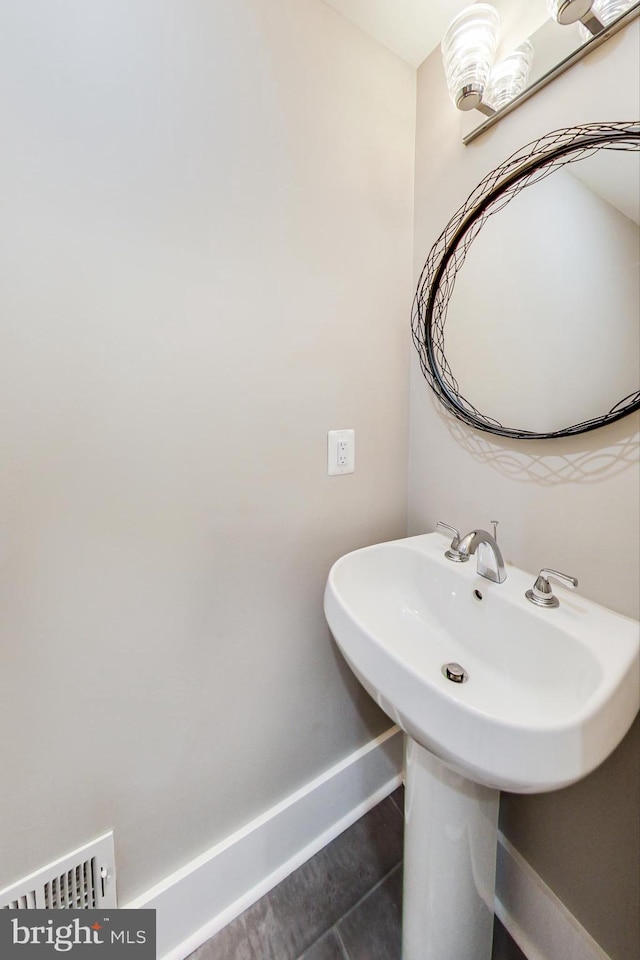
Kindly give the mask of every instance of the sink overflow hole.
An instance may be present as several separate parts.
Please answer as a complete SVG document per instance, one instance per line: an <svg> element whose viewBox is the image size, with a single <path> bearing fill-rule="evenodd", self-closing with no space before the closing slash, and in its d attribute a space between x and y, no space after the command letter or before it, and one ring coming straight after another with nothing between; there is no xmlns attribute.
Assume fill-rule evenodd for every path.
<svg viewBox="0 0 640 960"><path fill-rule="evenodd" d="M474 589L473 593L475 598L478 600L482 600L483 599L483 595L481 591L477 589Z"/></svg>
<svg viewBox="0 0 640 960"><path fill-rule="evenodd" d="M443 665L441 669L444 676L449 680L455 683L465 683L468 679L468 675L464 668L457 662L450 662Z"/></svg>

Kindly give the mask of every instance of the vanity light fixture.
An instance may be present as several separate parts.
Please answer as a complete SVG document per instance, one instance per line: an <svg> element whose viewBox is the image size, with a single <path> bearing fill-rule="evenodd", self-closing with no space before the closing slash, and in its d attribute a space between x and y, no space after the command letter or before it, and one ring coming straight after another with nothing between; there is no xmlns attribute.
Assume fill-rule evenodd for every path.
<svg viewBox="0 0 640 960"><path fill-rule="evenodd" d="M619 17L623 15L633 4L634 0L594 0L591 9L591 14L600 25L600 30L606 27ZM587 41L593 36L593 32L588 23L580 22L579 27L583 40Z"/></svg>
<svg viewBox="0 0 640 960"><path fill-rule="evenodd" d="M632 6L633 0L548 0L548 5L551 16L561 25L567 25L579 23L583 37L587 39L591 36L595 36Z"/></svg>
<svg viewBox="0 0 640 960"><path fill-rule="evenodd" d="M481 131L493 122L496 114L540 88L562 70L547 70L531 84L530 77L534 46L527 40L495 64L495 57L499 42L500 18L497 9L490 3L478 2L463 9L451 22L442 40L441 49L450 96L457 109L467 112L476 109L487 118L477 129ZM593 43L599 44L627 23L640 9L640 0L546 0L551 17L549 24L576 25L576 46L558 62L563 70L581 56L578 51L594 48ZM473 137L468 133L463 139L466 144ZM537 44L542 29L534 35Z"/></svg>
<svg viewBox="0 0 640 960"><path fill-rule="evenodd" d="M595 14L593 10L594 0L548 0L548 6L551 16L559 24L563 26L581 22L593 36L603 30L603 24Z"/></svg>
<svg viewBox="0 0 640 960"><path fill-rule="evenodd" d="M526 84L533 56L533 47L526 41L501 61L494 63L499 38L500 18L497 9L490 4L480 2L465 8L452 21L446 32L441 45L449 92L454 105L461 111L476 109L489 117L521 93Z"/></svg>

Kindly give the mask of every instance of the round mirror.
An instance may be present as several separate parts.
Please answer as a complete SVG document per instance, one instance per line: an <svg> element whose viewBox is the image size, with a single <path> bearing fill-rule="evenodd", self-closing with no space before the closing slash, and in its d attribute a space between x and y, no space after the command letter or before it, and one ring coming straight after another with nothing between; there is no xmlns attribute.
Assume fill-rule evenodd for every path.
<svg viewBox="0 0 640 960"><path fill-rule="evenodd" d="M432 250L423 271L414 302L412 327L424 374L439 399L454 416L479 429L514 438L550 438L584 432L621 418L640 406L640 127L626 124L598 124L557 131L518 152L483 181L447 227Z"/></svg>

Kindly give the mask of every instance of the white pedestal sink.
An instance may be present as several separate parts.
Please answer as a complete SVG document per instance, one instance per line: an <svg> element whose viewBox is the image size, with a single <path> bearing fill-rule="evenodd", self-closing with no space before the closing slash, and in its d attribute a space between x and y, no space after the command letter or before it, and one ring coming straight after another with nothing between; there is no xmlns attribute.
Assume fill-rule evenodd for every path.
<svg viewBox="0 0 640 960"><path fill-rule="evenodd" d="M561 605L555 609L537 608L524 597L536 577L509 565L507 580L500 585L477 576L474 560L456 565L443 557L449 540L437 533L368 547L342 557L331 569L325 593L325 615L338 645L353 672L378 704L407 734L403 943L403 960L490 960L499 790L529 793L558 789L586 776L610 754L627 732L640 706L640 624L560 589ZM446 678L442 667L452 662L463 666L468 679L460 684Z"/></svg>
<svg viewBox="0 0 640 960"><path fill-rule="evenodd" d="M407 736L406 763L403 945L403 960L451 960L456 957L468 960L490 960L492 947L499 791L472 782L450 769L435 756Z"/></svg>

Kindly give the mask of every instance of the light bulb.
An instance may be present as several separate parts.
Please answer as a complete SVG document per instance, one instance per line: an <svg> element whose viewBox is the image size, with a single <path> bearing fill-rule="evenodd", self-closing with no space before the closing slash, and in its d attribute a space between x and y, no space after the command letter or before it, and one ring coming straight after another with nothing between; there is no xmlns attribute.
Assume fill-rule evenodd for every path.
<svg viewBox="0 0 640 960"><path fill-rule="evenodd" d="M490 74L484 97L485 103L495 111L499 110L514 99L525 89L533 59L534 50L532 45L529 41L525 41L508 55L494 66Z"/></svg>
<svg viewBox="0 0 640 960"><path fill-rule="evenodd" d="M500 24L499 14L492 5L485 3L477 3L465 9L453 20L444 36L441 47L450 95L457 108L465 111L476 107L481 103L485 87L494 59L497 47Z"/></svg>

